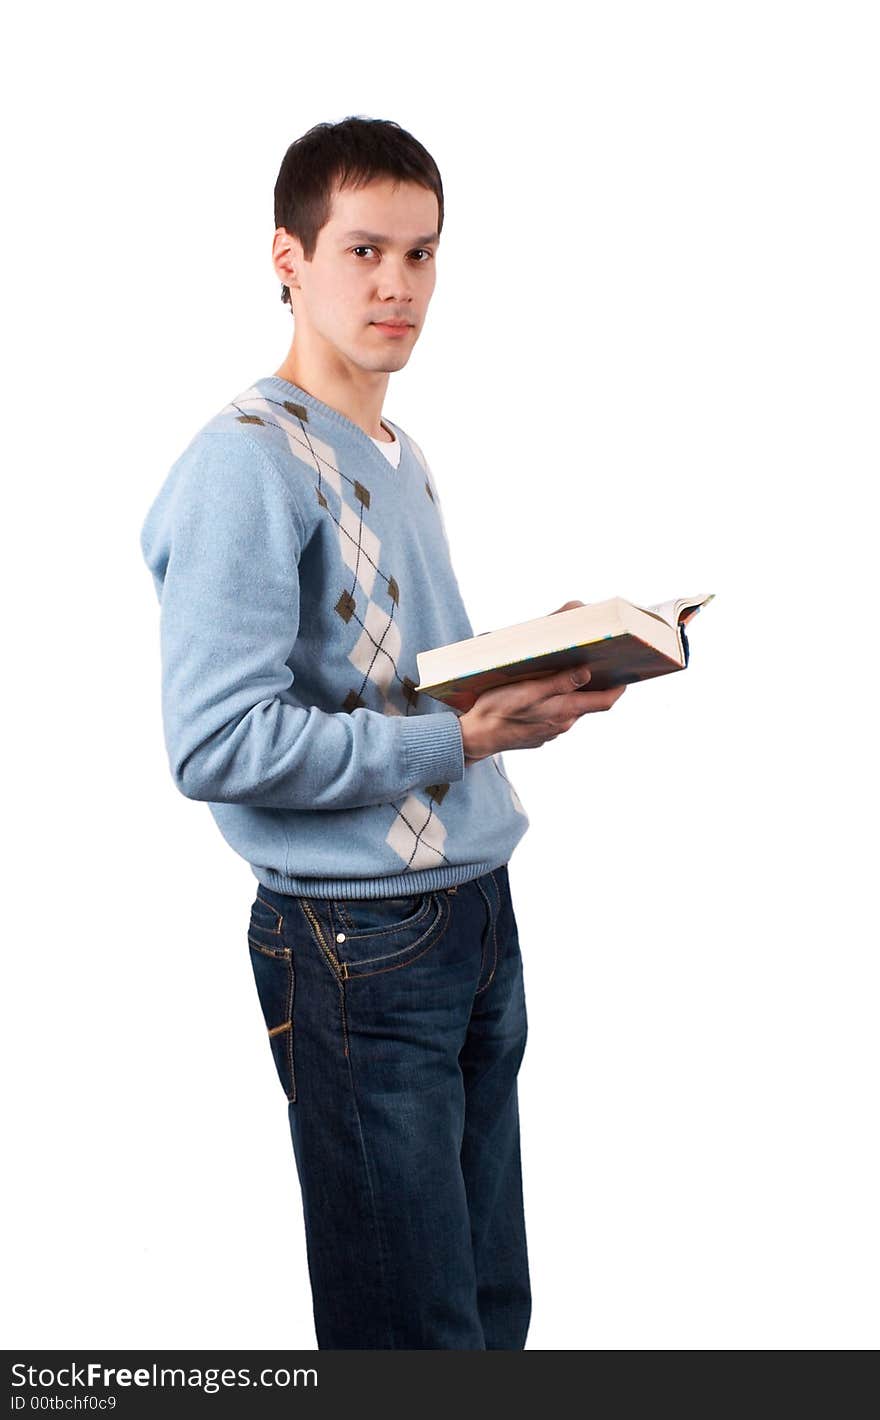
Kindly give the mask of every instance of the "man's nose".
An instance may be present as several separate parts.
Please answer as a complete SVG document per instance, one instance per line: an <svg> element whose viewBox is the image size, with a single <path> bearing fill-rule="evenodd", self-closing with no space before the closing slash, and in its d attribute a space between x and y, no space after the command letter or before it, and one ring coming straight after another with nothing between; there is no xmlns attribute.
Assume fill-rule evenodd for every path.
<svg viewBox="0 0 880 1420"><path fill-rule="evenodd" d="M412 298L410 286L410 278L404 267L391 261L386 258L383 262L378 284L379 295L384 299L392 299L409 302Z"/></svg>

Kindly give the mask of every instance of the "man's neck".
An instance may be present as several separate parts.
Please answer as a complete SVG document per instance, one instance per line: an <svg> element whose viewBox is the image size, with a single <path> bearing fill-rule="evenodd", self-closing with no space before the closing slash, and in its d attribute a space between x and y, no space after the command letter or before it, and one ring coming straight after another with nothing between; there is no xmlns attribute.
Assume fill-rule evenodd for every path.
<svg viewBox="0 0 880 1420"><path fill-rule="evenodd" d="M388 382L388 373L381 372L368 388L359 388L350 381L324 372L295 358L292 352L276 372L276 376L289 381L345 416L372 438L392 443L394 436L381 422L381 413Z"/></svg>

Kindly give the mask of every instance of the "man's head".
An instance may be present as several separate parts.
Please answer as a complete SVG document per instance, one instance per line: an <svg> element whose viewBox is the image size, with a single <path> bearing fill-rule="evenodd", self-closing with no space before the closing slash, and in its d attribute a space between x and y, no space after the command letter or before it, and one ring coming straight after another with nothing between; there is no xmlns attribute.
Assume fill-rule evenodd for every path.
<svg viewBox="0 0 880 1420"><path fill-rule="evenodd" d="M421 331L435 283L435 257L443 220L443 187L437 165L421 144L395 122L349 117L335 124L317 124L287 149L275 186L274 268L282 283L282 300L290 302L295 319L297 343L338 353L361 369L388 372L403 368ZM394 335L381 328L381 321L407 323L402 335Z"/></svg>

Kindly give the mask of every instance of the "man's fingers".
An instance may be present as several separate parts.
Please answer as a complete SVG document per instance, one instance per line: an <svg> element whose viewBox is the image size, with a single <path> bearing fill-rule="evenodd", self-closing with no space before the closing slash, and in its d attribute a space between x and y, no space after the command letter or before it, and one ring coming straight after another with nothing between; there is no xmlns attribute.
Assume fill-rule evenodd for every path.
<svg viewBox="0 0 880 1420"><path fill-rule="evenodd" d="M544 701L564 701L567 703L552 708L577 716L589 709L607 708L598 697L612 697L608 704L613 704L625 687L593 692L576 688L590 684L591 673L585 662L560 672L554 672L513 683L508 687L498 687L483 694L497 696L499 713L503 710L520 711Z"/></svg>
<svg viewBox="0 0 880 1420"><path fill-rule="evenodd" d="M549 614L553 615L566 610L579 606L583 606L586 604L579 600L572 600L567 602L562 606Z"/></svg>
<svg viewBox="0 0 880 1420"><path fill-rule="evenodd" d="M565 693L571 690L572 686L579 686L587 684L592 676L587 663L582 663L567 669L555 677L559 693Z"/></svg>
<svg viewBox="0 0 880 1420"><path fill-rule="evenodd" d="M582 714L611 708L625 691L626 685L594 691L576 691L557 697L560 713L568 718L572 716L578 717Z"/></svg>
<svg viewBox="0 0 880 1420"><path fill-rule="evenodd" d="M591 672L585 661L578 666L569 666L568 669L547 677L549 693L564 694L568 693L572 686L585 686L589 681Z"/></svg>
<svg viewBox="0 0 880 1420"><path fill-rule="evenodd" d="M516 703L521 707L529 705L542 700L569 693L577 686L587 684L590 678L590 671L584 663L567 669L561 672L548 672L543 675L531 677L512 684L510 690L516 694Z"/></svg>

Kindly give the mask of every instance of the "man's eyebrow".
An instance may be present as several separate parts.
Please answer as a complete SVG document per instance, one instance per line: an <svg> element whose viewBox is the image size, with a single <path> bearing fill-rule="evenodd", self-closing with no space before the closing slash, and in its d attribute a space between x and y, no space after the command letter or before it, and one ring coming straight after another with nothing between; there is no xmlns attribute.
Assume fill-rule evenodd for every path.
<svg viewBox="0 0 880 1420"><path fill-rule="evenodd" d="M344 234L343 240L357 239L377 244L390 244L392 239L388 237L361 230L355 230ZM439 234L435 232L429 235L414 238L411 244L413 246L423 246L439 242Z"/></svg>

